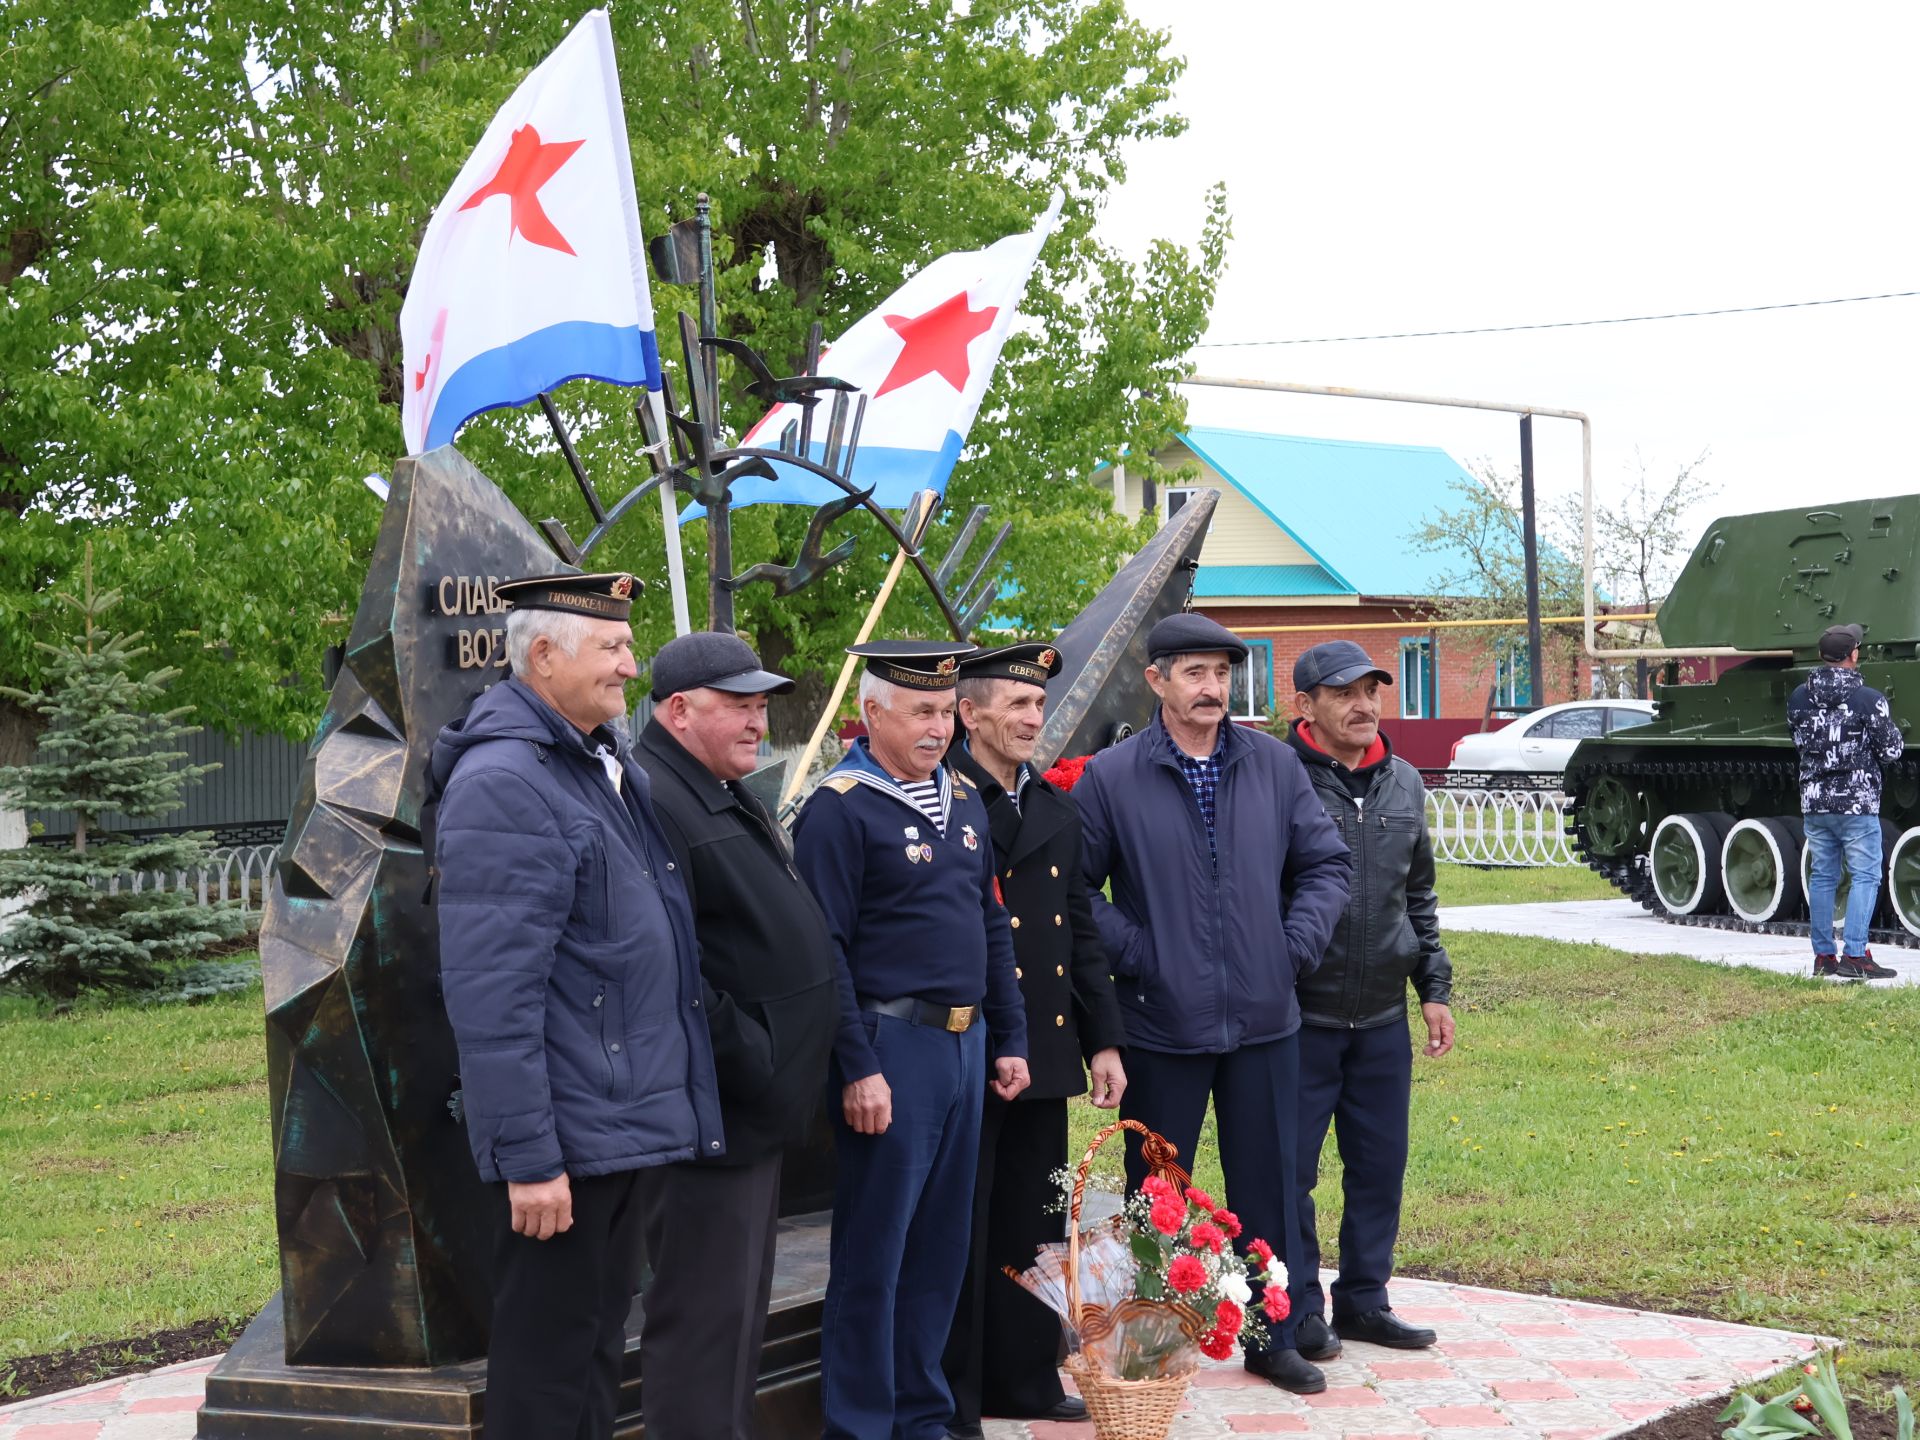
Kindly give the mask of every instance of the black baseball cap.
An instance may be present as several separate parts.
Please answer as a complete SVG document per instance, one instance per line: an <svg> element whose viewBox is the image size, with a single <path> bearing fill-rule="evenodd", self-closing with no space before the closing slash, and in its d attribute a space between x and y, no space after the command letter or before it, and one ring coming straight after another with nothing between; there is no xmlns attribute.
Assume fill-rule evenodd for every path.
<svg viewBox="0 0 1920 1440"><path fill-rule="evenodd" d="M1820 657L1827 660L1844 660L1857 649L1863 640L1864 628L1858 624L1843 624L1830 627L1822 633L1818 643Z"/></svg>
<svg viewBox="0 0 1920 1440"><path fill-rule="evenodd" d="M707 687L736 694L789 693L796 687L791 678L763 669L755 651L736 635L720 632L693 632L668 642L656 653L651 666L651 698L658 702L673 694Z"/></svg>
<svg viewBox="0 0 1920 1440"><path fill-rule="evenodd" d="M1320 684L1338 688L1370 675L1377 676L1383 683L1393 684L1393 676L1373 662L1362 646L1350 640L1333 640L1312 646L1296 659L1293 671L1296 692L1307 693Z"/></svg>

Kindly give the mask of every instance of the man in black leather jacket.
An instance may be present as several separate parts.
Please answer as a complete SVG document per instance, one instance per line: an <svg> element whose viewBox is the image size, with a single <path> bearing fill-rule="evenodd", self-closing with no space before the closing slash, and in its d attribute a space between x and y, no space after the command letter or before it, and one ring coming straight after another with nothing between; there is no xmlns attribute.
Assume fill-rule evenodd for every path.
<svg viewBox="0 0 1920 1440"><path fill-rule="evenodd" d="M1450 960L1439 939L1434 859L1426 825L1423 783L1415 767L1394 756L1379 729L1381 686L1393 680L1353 641L1330 641L1304 651L1294 666L1296 719L1287 735L1353 857L1350 902L1319 967L1301 979L1296 989L1302 1013L1297 1167L1303 1266L1289 1286L1300 1320L1297 1347L1307 1360L1332 1359L1343 1337L1407 1350L1433 1345L1436 1332L1401 1321L1389 1306L1387 1293L1407 1159L1412 1056L1405 991L1410 980L1420 1000L1429 1057L1444 1056L1453 1045ZM1312 1192L1330 1120L1342 1156L1344 1208L1339 1239L1339 1277L1331 1287L1332 1325L1325 1318Z"/></svg>

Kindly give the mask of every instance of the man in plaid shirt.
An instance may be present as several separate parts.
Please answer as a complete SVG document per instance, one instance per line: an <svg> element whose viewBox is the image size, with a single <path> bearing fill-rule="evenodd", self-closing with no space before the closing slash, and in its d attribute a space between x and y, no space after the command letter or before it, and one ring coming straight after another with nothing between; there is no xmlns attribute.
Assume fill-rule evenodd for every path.
<svg viewBox="0 0 1920 1440"><path fill-rule="evenodd" d="M1084 865L1094 914L1113 967L1126 1032L1128 1084L1121 1111L1169 1139L1190 1165L1210 1097L1213 1103L1226 1189L1225 1203L1239 1220L1239 1247L1257 1236L1288 1256L1293 1289L1304 1277L1296 1196L1299 1027L1295 981L1317 965L1347 905L1351 858L1295 752L1269 734L1233 724L1227 708L1233 667L1249 658L1244 641L1202 615L1180 614L1159 622L1149 634L1146 679L1161 703L1148 728L1093 757L1071 796L1082 811ZM1248 1371L1296 1394L1324 1390L1325 1375L1299 1354L1291 1318L1271 1325L1269 1343L1245 1356ZM1129 1135L1128 1179L1136 1188L1145 1177L1136 1136Z"/></svg>

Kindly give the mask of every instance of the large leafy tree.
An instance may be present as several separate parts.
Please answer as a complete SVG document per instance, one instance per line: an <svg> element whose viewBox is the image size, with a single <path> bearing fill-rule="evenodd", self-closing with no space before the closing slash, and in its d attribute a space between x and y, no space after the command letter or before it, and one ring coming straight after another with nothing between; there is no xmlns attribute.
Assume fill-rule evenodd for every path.
<svg viewBox="0 0 1920 1440"><path fill-rule="evenodd" d="M124 616L181 675L175 692L214 724L300 731L319 710L318 650L344 632L379 514L357 477L387 467L400 448L398 312L422 227L497 104L573 24L573 13L521 0L313 0L294 8L252 0L21 0L9 9L0 68L0 683L33 684L32 598L63 582L89 535L126 593ZM1182 415L1172 380L1205 319L1225 240L1224 200L1178 222L1196 248L1161 244L1142 265L1125 264L1094 238L1099 197L1122 175L1122 142L1177 130L1166 100L1180 63L1115 0L683 0L614 15L643 222L650 234L689 214L697 191L715 197L722 325L791 364L815 318L833 335L929 258L1028 226L1056 187L1069 203L1027 303L1032 324L1012 340L951 489L954 512L981 498L1019 525L1008 556L1022 588L1008 610L1032 627L1060 623L1132 541L1084 475L1102 458L1148 454ZM774 660L810 669L846 641L887 557L870 525L857 560L788 602L747 591L740 612ZM556 513L580 531L584 509L542 424L506 411L470 424L460 444L534 518ZM630 393L582 382L560 394L595 480L612 495L641 478ZM742 563L793 549L807 512L766 506L739 516ZM647 505L594 559L662 575L658 511ZM0 712L0 762L18 758L32 728L18 709ZM903 592L897 621L931 629L931 613ZM644 642L667 634L664 604L645 607ZM662 317L692 297L661 287ZM687 530L695 576L702 535Z"/></svg>

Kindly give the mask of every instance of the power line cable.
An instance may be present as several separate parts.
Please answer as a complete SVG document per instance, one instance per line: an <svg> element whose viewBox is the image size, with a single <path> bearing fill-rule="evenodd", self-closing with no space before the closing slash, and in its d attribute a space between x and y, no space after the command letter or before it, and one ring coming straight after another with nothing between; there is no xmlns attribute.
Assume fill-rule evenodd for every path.
<svg viewBox="0 0 1920 1440"><path fill-rule="evenodd" d="M1588 327L1719 316L1879 301L1920 296L1920 290L1826 299L1594 319L1378 334L1198 343L1194 348L1243 348L1444 337Z"/></svg>

